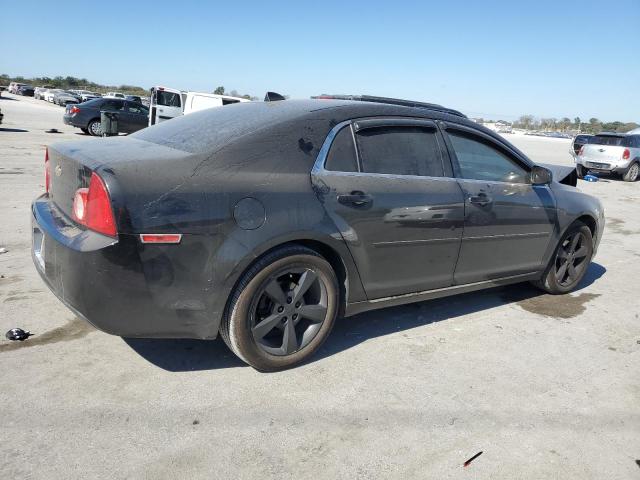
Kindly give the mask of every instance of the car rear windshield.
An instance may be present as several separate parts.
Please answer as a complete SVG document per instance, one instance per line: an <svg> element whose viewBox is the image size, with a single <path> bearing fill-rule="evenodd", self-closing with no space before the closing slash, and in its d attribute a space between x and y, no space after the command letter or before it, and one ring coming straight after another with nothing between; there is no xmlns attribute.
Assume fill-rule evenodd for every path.
<svg viewBox="0 0 640 480"><path fill-rule="evenodd" d="M619 136L607 135L597 135L588 143L598 145L615 146L619 146L630 147L630 137Z"/></svg>
<svg viewBox="0 0 640 480"><path fill-rule="evenodd" d="M304 114L309 111L298 107L296 101L289 102L248 102L203 110L178 117L141 130L129 136L142 140L193 153L200 153L214 151L242 136Z"/></svg>

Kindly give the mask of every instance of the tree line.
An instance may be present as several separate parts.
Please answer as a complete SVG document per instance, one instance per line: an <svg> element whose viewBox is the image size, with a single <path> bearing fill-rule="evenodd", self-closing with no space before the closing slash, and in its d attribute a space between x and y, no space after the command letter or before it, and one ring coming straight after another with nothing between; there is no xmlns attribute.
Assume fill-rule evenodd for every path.
<svg viewBox="0 0 640 480"><path fill-rule="evenodd" d="M99 93L104 93L116 90L127 94L143 96L148 96L150 91L141 87L132 85L121 85L117 86L109 85L104 85L90 81L85 78L79 78L71 76L66 76L46 77L48 76L28 78L21 76L12 77L6 74L0 74L0 84L6 85L12 82L18 82L33 85L34 87L49 86L62 89L83 89L93 91Z"/></svg>
<svg viewBox="0 0 640 480"><path fill-rule="evenodd" d="M623 122L619 121L607 122L603 122L596 118L592 117L588 121L584 121L579 117L575 117L572 121L569 117L564 117L560 119L552 118L537 118L532 115L522 115L513 123L513 127L528 130L538 130L567 132L569 131L593 134L604 131L624 133L639 127L640 125L634 122Z"/></svg>
<svg viewBox="0 0 640 480"><path fill-rule="evenodd" d="M12 82L29 84L35 87L49 86L54 88L65 89L83 89L93 91L99 93L105 93L111 91L118 91L126 94L142 96L149 96L150 90L145 88L133 85L105 85L94 82L84 78L79 78L71 76L39 77L28 78L21 76L17 76L13 77L6 74L0 74L0 85L7 85ZM222 95L226 95L243 98L250 100L258 100L258 97L247 94L240 94L236 89L226 93L225 86L220 86L215 89L213 93Z"/></svg>

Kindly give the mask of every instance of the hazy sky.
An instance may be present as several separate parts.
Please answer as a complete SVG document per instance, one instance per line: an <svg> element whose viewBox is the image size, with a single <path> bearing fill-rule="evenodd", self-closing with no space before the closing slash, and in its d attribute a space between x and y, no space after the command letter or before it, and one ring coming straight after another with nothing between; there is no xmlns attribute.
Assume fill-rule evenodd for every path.
<svg viewBox="0 0 640 480"><path fill-rule="evenodd" d="M511 119L525 113L541 116L563 116L640 122L640 0L597 1L415 1L308 1L228 2L162 1L56 2L31 0L27 3L3 2L0 18L0 73L28 76L74 75L107 84L162 85L209 92L219 85L261 97L269 89L298 98L323 93L369 94L435 102L458 109L471 116Z"/></svg>

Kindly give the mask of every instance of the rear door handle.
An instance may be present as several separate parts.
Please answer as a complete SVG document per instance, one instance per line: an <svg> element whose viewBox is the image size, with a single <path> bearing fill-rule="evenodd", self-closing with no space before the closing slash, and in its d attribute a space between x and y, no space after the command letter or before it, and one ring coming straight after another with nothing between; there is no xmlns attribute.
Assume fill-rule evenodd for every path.
<svg viewBox="0 0 640 480"><path fill-rule="evenodd" d="M360 191L353 191L349 194L342 194L337 196L338 202L344 205L359 206L364 206L370 204L373 200L371 196Z"/></svg>
<svg viewBox="0 0 640 480"><path fill-rule="evenodd" d="M492 203L492 198L485 193L482 192L475 196L473 196L473 195L469 197L469 201L470 203L475 205L484 206L489 204Z"/></svg>

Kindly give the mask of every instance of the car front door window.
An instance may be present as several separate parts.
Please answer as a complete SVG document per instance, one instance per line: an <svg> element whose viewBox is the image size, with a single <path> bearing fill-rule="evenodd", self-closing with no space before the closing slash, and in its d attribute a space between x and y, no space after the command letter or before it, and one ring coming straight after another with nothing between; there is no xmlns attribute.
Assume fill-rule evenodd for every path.
<svg viewBox="0 0 640 480"><path fill-rule="evenodd" d="M529 183L528 172L508 156L486 142L460 132L448 132L457 160L460 178L497 182L520 183Z"/></svg>

